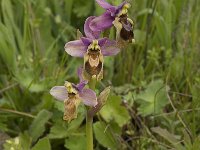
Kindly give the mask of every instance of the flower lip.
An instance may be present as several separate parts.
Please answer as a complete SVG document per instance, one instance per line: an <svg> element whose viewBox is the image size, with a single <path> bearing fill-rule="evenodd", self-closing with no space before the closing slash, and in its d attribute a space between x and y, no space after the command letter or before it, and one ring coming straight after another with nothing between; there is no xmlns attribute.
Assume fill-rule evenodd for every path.
<svg viewBox="0 0 200 150"><path fill-rule="evenodd" d="M119 17L119 22L121 25L120 36L123 40L127 41L132 42L132 39L134 39L133 26L133 22L129 17L128 19L127 14L124 14Z"/></svg>

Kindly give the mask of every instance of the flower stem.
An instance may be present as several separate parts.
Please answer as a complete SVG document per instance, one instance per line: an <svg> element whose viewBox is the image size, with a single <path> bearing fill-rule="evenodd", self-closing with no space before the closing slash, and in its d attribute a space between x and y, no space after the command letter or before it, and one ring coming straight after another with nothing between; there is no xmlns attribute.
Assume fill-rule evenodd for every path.
<svg viewBox="0 0 200 150"><path fill-rule="evenodd" d="M86 119L86 136L87 146L87 150L93 150L93 127L92 129L93 123L93 116L91 116L89 112L90 108L88 106L87 110ZM89 83L89 88L93 90L95 90L96 81L96 77L95 79L93 78L92 78Z"/></svg>
<svg viewBox="0 0 200 150"><path fill-rule="evenodd" d="M96 78L92 78L89 82L89 88L95 91L96 82Z"/></svg>
<svg viewBox="0 0 200 150"><path fill-rule="evenodd" d="M88 114L90 113L87 113L86 120L86 134L87 146L87 150L93 150L93 132L92 127L93 121L93 117Z"/></svg>

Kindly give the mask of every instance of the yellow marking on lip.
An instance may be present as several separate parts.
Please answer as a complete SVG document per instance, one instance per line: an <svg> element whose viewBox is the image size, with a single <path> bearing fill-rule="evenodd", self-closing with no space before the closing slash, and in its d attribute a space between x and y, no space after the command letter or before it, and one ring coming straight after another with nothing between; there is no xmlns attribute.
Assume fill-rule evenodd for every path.
<svg viewBox="0 0 200 150"><path fill-rule="evenodd" d="M93 40L92 42L88 47L88 49L95 50L100 50L100 46L98 44L98 40Z"/></svg>
<svg viewBox="0 0 200 150"><path fill-rule="evenodd" d="M124 15L128 13L128 9L132 6L128 3L126 4L122 7L122 9L118 15L118 17L122 15Z"/></svg>
<svg viewBox="0 0 200 150"><path fill-rule="evenodd" d="M69 82L65 82L64 86L65 86L68 93L72 93L77 94L77 90L73 88L72 84Z"/></svg>
<svg viewBox="0 0 200 150"><path fill-rule="evenodd" d="M128 3L126 3L123 7L123 9L128 9L132 6Z"/></svg>

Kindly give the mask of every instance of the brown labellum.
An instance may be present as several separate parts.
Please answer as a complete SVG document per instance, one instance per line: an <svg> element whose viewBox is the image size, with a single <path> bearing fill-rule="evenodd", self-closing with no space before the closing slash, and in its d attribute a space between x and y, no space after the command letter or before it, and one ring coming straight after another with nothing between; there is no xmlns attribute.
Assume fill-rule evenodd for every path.
<svg viewBox="0 0 200 150"><path fill-rule="evenodd" d="M102 55L100 50L95 50L89 49L87 53L85 54L84 58L85 62L84 65L84 77L89 80L93 77L91 76L96 76L97 80L101 80L103 77L103 55Z"/></svg>
<svg viewBox="0 0 200 150"><path fill-rule="evenodd" d="M127 15L121 15L119 21L122 25L122 28L120 32L120 37L124 40L130 42L132 42L132 39L134 39L133 26L132 22L129 21L127 17Z"/></svg>
<svg viewBox="0 0 200 150"><path fill-rule="evenodd" d="M76 95L74 93L70 93L68 96L70 97L68 99L64 101L64 113L63 120L69 121L69 122L74 119L77 118L77 107L80 102Z"/></svg>

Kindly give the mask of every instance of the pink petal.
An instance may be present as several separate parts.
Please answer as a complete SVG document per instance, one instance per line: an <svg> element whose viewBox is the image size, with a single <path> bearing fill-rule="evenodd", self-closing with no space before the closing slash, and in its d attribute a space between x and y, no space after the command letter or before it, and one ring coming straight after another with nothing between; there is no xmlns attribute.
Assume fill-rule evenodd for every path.
<svg viewBox="0 0 200 150"><path fill-rule="evenodd" d="M120 13L119 12L123 7L126 3L127 4L129 3L125 1L123 2L118 6L117 5L116 12L116 13Z"/></svg>
<svg viewBox="0 0 200 150"><path fill-rule="evenodd" d="M104 56L110 56L118 54L120 52L120 48L118 46L116 41L107 39L105 43L101 48L101 51Z"/></svg>
<svg viewBox="0 0 200 150"><path fill-rule="evenodd" d="M83 89L79 94L80 99L82 100L85 105L90 106L96 106L97 104L97 99L96 94L93 90L89 89Z"/></svg>
<svg viewBox="0 0 200 150"><path fill-rule="evenodd" d="M87 47L92 43L92 39L91 38L81 37L81 40L86 47Z"/></svg>
<svg viewBox="0 0 200 150"><path fill-rule="evenodd" d="M96 1L101 7L105 9L109 9L113 7L115 7L104 0L96 0Z"/></svg>
<svg viewBox="0 0 200 150"><path fill-rule="evenodd" d="M55 86L50 90L50 94L57 99L61 101L65 101L64 100L68 99L68 94L66 89L65 86Z"/></svg>
<svg viewBox="0 0 200 150"><path fill-rule="evenodd" d="M110 4L104 0L96 0L97 3L103 8L110 11L112 15L113 14L114 15L116 11L116 7Z"/></svg>
<svg viewBox="0 0 200 150"><path fill-rule="evenodd" d="M100 35L100 31L92 31L89 25L91 22L95 17L96 16L90 16L92 17L88 17L85 22L84 26L84 30L86 37L93 39L98 39Z"/></svg>
<svg viewBox="0 0 200 150"><path fill-rule="evenodd" d="M108 38L100 38L102 39L98 39L98 44L100 47L104 45L106 43L107 39Z"/></svg>
<svg viewBox="0 0 200 150"><path fill-rule="evenodd" d="M83 78L83 67L79 67L77 70L77 74L79 78L79 80L81 83L84 79Z"/></svg>
<svg viewBox="0 0 200 150"><path fill-rule="evenodd" d="M95 17L91 22L89 26L91 30L96 31L101 31L106 29L112 27L113 24L111 23L113 22L115 18L111 16L110 12L106 11L108 12L106 12L102 15L98 17Z"/></svg>
<svg viewBox="0 0 200 150"><path fill-rule="evenodd" d="M89 81L84 80L82 81L76 85L76 87L79 91L83 91L82 90L88 82Z"/></svg>
<svg viewBox="0 0 200 150"><path fill-rule="evenodd" d="M121 5L115 6L114 6L110 4L104 0L96 0L97 3L103 8L110 12L110 15L114 17L120 12L125 4L127 4L127 2L125 1L120 4Z"/></svg>
<svg viewBox="0 0 200 150"><path fill-rule="evenodd" d="M87 49L87 45L86 47L83 42L81 41L83 40L74 40L76 41L71 41L65 44L65 48L64 46L66 52L70 55L76 57L84 57L84 55Z"/></svg>

